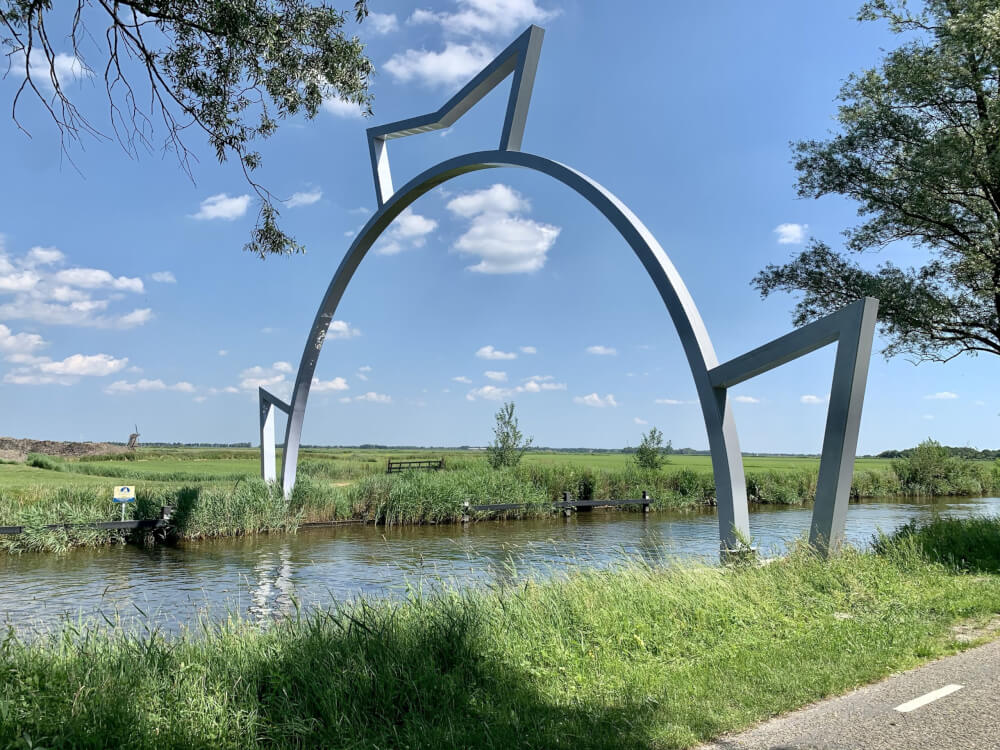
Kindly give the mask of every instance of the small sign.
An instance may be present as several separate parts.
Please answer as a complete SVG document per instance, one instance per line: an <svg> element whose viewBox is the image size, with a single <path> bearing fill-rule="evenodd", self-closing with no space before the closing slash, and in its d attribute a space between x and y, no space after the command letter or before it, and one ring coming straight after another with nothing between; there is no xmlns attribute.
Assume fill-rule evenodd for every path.
<svg viewBox="0 0 1000 750"><path fill-rule="evenodd" d="M114 489L113 498L113 502L118 503L131 503L135 502L135 486L116 486Z"/></svg>

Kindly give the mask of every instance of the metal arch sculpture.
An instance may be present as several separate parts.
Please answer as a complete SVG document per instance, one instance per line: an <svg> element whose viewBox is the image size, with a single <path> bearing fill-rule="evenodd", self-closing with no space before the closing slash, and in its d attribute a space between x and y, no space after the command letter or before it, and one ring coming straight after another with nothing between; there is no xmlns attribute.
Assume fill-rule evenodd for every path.
<svg viewBox="0 0 1000 750"><path fill-rule="evenodd" d="M588 176L551 159L519 151L544 30L533 25L436 112L367 130L378 209L357 236L336 271L317 312L304 349L291 398L288 404L260 387L261 473L266 481L276 481L274 408L288 414L282 463L282 488L287 498L294 487L304 413L318 358L335 312L353 274L373 244L404 209L433 188L468 172L505 167L529 169L556 179L579 194L611 222L639 258L659 292L677 332L694 379L710 445L718 508L720 541L723 551L737 549L750 534L745 479L737 432L728 397L728 388L832 342L838 345L809 542L824 551L841 545L878 303L869 297L752 351L720 365L699 312L674 265L648 229L618 198ZM448 127L510 74L514 74L499 149L457 156L431 167L394 192L389 168L387 140Z"/></svg>

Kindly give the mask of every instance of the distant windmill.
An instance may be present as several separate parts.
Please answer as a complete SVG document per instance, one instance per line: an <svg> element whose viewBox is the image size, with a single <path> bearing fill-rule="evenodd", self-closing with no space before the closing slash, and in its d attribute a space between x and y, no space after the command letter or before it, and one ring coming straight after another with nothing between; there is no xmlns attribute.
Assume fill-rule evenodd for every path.
<svg viewBox="0 0 1000 750"><path fill-rule="evenodd" d="M127 448L130 450L135 450L137 446L137 441L140 435L138 430L138 426L136 424L135 428L135 432L131 433L128 440Z"/></svg>

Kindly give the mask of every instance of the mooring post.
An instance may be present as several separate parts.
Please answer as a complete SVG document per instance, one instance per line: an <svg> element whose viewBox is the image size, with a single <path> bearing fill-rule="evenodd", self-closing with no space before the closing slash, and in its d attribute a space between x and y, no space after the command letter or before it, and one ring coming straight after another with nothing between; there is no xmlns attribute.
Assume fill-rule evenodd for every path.
<svg viewBox="0 0 1000 750"><path fill-rule="evenodd" d="M565 517L571 517L573 510L572 506L564 506L564 513ZM563 491L563 503L570 503L571 499L569 492Z"/></svg>
<svg viewBox="0 0 1000 750"><path fill-rule="evenodd" d="M642 493L642 498L643 502L642 507L643 513L650 513L650 503L648 502L650 499L647 491L643 490Z"/></svg>
<svg viewBox="0 0 1000 750"><path fill-rule="evenodd" d="M463 514L461 520L463 524L469 523L471 520L470 502L467 499L463 504Z"/></svg>

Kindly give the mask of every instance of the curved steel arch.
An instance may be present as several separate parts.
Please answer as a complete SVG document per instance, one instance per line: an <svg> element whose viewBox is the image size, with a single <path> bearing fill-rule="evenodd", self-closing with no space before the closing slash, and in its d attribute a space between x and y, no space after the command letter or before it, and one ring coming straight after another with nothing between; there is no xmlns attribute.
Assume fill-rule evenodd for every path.
<svg viewBox="0 0 1000 750"><path fill-rule="evenodd" d="M519 167L548 175L577 192L609 220L637 255L660 294L680 338L695 383L709 439L718 504L720 540L726 549L735 549L749 533L746 487L738 437L725 387L714 385L710 372L719 365L706 328L692 298L675 267L653 235L620 200L598 183L568 166L543 157L518 151L496 150L465 154L445 161L421 173L392 195L369 220L345 255L326 292L313 323L298 370L291 401L288 405L261 389L262 474L266 480L275 480L273 406L288 414L282 463L282 488L289 497L295 482L297 460L305 409L318 358L330 324L343 295L360 262L387 227L407 206L438 185L472 171L504 167Z"/></svg>

